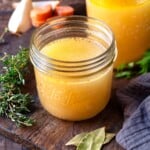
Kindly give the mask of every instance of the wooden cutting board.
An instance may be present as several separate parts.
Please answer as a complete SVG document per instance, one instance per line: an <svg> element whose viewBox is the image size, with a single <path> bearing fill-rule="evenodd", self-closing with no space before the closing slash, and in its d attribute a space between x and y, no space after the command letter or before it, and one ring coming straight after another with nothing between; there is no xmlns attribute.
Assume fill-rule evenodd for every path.
<svg viewBox="0 0 150 150"><path fill-rule="evenodd" d="M31 127L24 128L18 127L8 119L0 117L0 134L1 134L9 138L18 143L22 144L26 147L30 149L51 150L73 150L75 147L65 147L65 143L69 140L75 135L79 133L93 130L103 126L106 126L107 131L113 132L117 133L121 127L122 121L123 119L120 107L117 102L117 99L115 93L117 88L128 82L124 80L114 80L112 91L112 94L110 102L103 112L94 118L85 121L77 122L71 122L60 120L52 116L45 111L40 105L36 89L36 85L33 71L25 83L27 83L25 91L30 93L34 96L35 102L31 115L37 121L35 125ZM7 44L0 45L0 54L6 52L10 54L14 54L18 51L18 47L21 46L25 47L29 47L30 38L32 33L34 29L31 30L19 37L8 33L5 37ZM11 11L9 8L4 10L0 9L0 33L4 28L7 24ZM79 4L80 0L74 0L72 5L70 0L66 0L61 3L64 4L69 4L74 6L76 10L76 14L85 14L85 6L83 2ZM114 139L113 141L104 147L104 150L121 150L122 148L118 146Z"/></svg>

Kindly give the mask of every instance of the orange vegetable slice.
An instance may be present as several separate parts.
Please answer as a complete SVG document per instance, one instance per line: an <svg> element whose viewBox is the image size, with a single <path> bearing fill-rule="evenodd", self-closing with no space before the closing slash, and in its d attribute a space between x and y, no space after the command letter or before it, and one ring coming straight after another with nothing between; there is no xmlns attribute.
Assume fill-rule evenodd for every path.
<svg viewBox="0 0 150 150"><path fill-rule="evenodd" d="M55 10L55 14L59 16L67 16L75 14L74 13L74 8L73 8L70 6L56 6Z"/></svg>
<svg viewBox="0 0 150 150"><path fill-rule="evenodd" d="M47 21L45 20L36 20L32 19L32 24L34 27L38 27L45 23Z"/></svg>
<svg viewBox="0 0 150 150"><path fill-rule="evenodd" d="M46 5L44 6L39 7L35 7L31 10L31 14L30 15L33 26L38 25L40 25L44 22L49 18L51 17L53 12L52 7L51 5Z"/></svg>

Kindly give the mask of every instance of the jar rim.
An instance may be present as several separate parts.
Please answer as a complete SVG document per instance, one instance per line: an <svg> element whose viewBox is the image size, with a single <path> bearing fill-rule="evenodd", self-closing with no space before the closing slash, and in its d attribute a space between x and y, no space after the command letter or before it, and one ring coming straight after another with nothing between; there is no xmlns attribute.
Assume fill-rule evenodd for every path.
<svg viewBox="0 0 150 150"><path fill-rule="evenodd" d="M136 1L138 0L134 1L122 1L121 3L113 2L112 3L108 1L109 2L105 2L94 0L87 0L87 2L89 2L93 4L94 5L105 8L118 9L122 9L122 10L126 8L126 7L131 8L137 6L135 7L139 6L144 5L144 3L148 2L148 0L140 0Z"/></svg>
<svg viewBox="0 0 150 150"><path fill-rule="evenodd" d="M69 16L66 18L70 19L68 18L75 19L85 19L92 20L96 23L103 24L106 29L110 31L108 32L111 33L112 39L112 41L108 49L106 50L110 51L109 50L113 44L115 39L114 36L114 35L111 29L104 21L96 19L97 18L83 16L73 15L74 16ZM31 43L34 45L35 49L38 49L33 39L34 39L34 35L35 37L37 33L38 35L39 30L40 30L44 28L48 26L46 25L50 25L49 23L49 22L56 21L59 19L64 19L67 17L63 17L57 16L59 17L56 17L49 19L46 23L42 25L33 32L31 39ZM67 63L78 63L90 61L94 59L96 59L101 56L105 54L108 51L105 51L103 52L99 55L89 59L76 61L66 61L52 58L41 53L40 54L44 57L48 59L60 62ZM56 25L54 24L50 23L52 24L51 25Z"/></svg>
<svg viewBox="0 0 150 150"><path fill-rule="evenodd" d="M36 29L32 35L31 42L30 58L33 63L34 64L35 64L34 59L36 58L32 55L34 55L39 58L40 63L50 62L49 65L51 66L58 67L61 71L67 68L66 72L70 72L69 69L70 68L76 68L76 72L83 70L84 70L83 67L87 67L90 64L92 66L97 63L99 65L107 62L111 63L115 60L117 53L115 49L116 43L115 45L115 40L114 35L111 29L104 21L96 19L91 17L74 15L73 16L61 17L55 17L50 19L43 25ZM87 59L75 61L68 61L56 59L52 58L41 53L38 49L39 49L35 42L35 36L37 39L37 35L41 34L48 26L51 27L55 27L56 25L60 25L60 26L64 23L68 22L70 21L78 23L85 23L86 21L86 25L94 27L100 30L103 29L105 29L105 34L110 37L110 42L106 50L98 55L94 57ZM57 29L52 32L54 33L48 33L50 34L54 34L57 30ZM107 60L110 59L110 61ZM63 69L60 69L62 67ZM53 68L55 71L56 67L55 69ZM81 68L83 69L78 69ZM109 55L109 59L108 57Z"/></svg>

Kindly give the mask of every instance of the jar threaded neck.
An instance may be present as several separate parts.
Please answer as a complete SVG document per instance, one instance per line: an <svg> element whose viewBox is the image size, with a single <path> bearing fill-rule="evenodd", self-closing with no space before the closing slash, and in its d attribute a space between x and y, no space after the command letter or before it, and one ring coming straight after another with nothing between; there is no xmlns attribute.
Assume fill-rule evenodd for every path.
<svg viewBox="0 0 150 150"><path fill-rule="evenodd" d="M87 17L81 16L71 16L67 17L58 17L54 19L49 20L48 22L35 31L32 37L30 55L31 60L35 67L44 72L54 71L55 72L60 72L64 74L65 75L77 76L86 75L97 72L98 71L105 68L113 62L117 54L116 53L116 46L113 33L112 32L110 28L103 22L102 21ZM68 61L51 58L44 55L39 51L47 44L56 40L64 38L68 38L69 37L76 37L89 38L89 39L101 44L101 46L105 49L104 52L95 57L92 58L79 61Z"/></svg>

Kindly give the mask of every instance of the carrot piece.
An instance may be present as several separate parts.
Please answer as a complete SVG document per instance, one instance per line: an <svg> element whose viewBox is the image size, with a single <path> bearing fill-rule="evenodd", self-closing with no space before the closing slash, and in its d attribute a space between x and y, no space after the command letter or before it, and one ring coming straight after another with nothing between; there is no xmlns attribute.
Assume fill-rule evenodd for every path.
<svg viewBox="0 0 150 150"><path fill-rule="evenodd" d="M74 8L70 6L56 6L55 10L55 14L59 16L67 16L75 14L74 13Z"/></svg>
<svg viewBox="0 0 150 150"><path fill-rule="evenodd" d="M30 15L33 26L38 25L38 26L42 24L44 22L49 18L52 16L53 11L52 10L52 6L50 5L46 5L44 6L39 7L35 7L31 10L31 14Z"/></svg>
<svg viewBox="0 0 150 150"><path fill-rule="evenodd" d="M34 27L38 27L45 23L47 21L45 20L41 21L43 20L36 20L32 19L32 24Z"/></svg>

